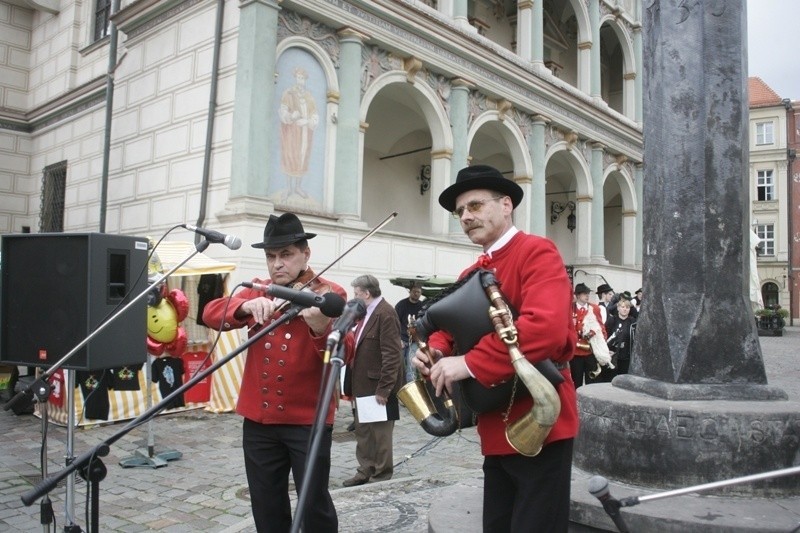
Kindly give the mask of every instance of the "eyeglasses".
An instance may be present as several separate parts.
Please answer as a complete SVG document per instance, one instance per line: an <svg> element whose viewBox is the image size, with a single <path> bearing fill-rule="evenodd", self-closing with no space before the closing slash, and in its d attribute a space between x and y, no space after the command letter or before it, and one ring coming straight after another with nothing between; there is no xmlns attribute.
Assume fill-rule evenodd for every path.
<svg viewBox="0 0 800 533"><path fill-rule="evenodd" d="M472 213L476 213L480 211L487 202L503 198L507 195L499 195L481 200L473 200L462 206L458 207L455 211L451 212L452 216L456 219L460 219L463 214L465 209Z"/></svg>

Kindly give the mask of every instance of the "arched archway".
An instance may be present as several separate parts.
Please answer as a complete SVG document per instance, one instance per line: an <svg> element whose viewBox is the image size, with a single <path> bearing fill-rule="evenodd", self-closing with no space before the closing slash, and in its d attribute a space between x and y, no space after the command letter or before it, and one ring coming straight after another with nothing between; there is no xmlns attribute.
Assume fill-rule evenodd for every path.
<svg viewBox="0 0 800 533"><path fill-rule="evenodd" d="M362 176L360 181L361 219L369 225L375 225L384 219L390 211L397 211L399 215L393 225L393 231L417 234L443 233L447 227L447 214L443 213L436 200L440 192L449 184L450 162L448 155L452 152L452 136L447 115L441 102L431 88L418 78L414 84L408 83L406 72L389 72L376 79L367 90L362 101L362 124L366 126L362 132Z"/></svg>
<svg viewBox="0 0 800 533"><path fill-rule="evenodd" d="M547 237L554 241L561 252L566 264L587 260L590 253L590 241L591 199L594 194L588 165L579 152L570 148L567 142L559 142L554 144L546 154L545 174L546 178L546 207L548 219L547 230ZM569 216L574 210L576 229L571 232L567 225Z"/></svg>
<svg viewBox="0 0 800 533"><path fill-rule="evenodd" d="M614 17L608 17L601 22L600 35L601 57L601 98L614 110L632 119L635 119L635 89L634 84L636 72L635 57L631 39L626 29Z"/></svg>

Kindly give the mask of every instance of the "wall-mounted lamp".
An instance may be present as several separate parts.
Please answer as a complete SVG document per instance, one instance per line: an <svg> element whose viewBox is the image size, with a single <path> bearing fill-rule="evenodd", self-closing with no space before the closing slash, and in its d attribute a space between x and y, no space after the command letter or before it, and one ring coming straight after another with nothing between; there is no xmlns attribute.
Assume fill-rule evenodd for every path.
<svg viewBox="0 0 800 533"><path fill-rule="evenodd" d="M419 174L416 179L420 181L420 194L423 195L430 189L431 177L431 165L422 165Z"/></svg>
<svg viewBox="0 0 800 533"><path fill-rule="evenodd" d="M554 224L565 210L569 209L570 213L567 217L567 227L571 233L576 229L576 217L575 213L576 205L574 201L560 202L553 201L551 204L551 217L550 215L551 224Z"/></svg>

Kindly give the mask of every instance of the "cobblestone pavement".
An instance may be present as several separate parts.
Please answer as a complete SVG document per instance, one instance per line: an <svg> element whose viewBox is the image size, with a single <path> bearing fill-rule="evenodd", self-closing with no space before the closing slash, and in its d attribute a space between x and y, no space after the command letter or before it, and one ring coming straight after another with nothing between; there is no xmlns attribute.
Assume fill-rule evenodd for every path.
<svg viewBox="0 0 800 533"><path fill-rule="evenodd" d="M140 532L148 531L183 532L209 531L230 533L253 530L241 450L241 418L234 414L212 414L199 410L157 417L152 424L156 454L177 451L183 456L160 468L141 467L122 468L119 461L134 456L138 450L147 448L148 425L137 428L111 446L109 455L102 459L109 472L100 485L99 523L101 531ZM356 472L354 436L345 430L352 418L348 405L337 412L332 453L331 490L338 512L341 532L426 532L428 507L450 486L478 486L482 485L481 458L476 431L471 427L442 440L426 434L403 408L394 433L395 473L393 480L344 489L342 483ZM41 529L39 501L26 508L19 499L41 475L39 463L42 437L41 420L31 415L18 416L9 411L0 411L0 532L28 532ZM761 337L761 342L769 383L787 390L791 400L800 401L800 327L788 327L783 337ZM74 503L70 521L86 529L85 505L87 498L86 484L78 477L71 491L62 484L50 492L57 524L51 531L64 530L67 507L65 497L72 492ZM77 457L123 428L122 423L75 429L73 450ZM53 474L62 468L66 447L66 429L51 423L48 433L48 474ZM464 530L454 523L453 531Z"/></svg>

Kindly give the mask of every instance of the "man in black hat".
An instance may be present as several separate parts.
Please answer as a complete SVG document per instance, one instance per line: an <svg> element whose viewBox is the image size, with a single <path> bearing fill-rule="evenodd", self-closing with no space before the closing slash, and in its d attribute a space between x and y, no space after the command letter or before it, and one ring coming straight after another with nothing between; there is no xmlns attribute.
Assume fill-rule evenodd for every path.
<svg viewBox="0 0 800 533"><path fill-rule="evenodd" d="M602 321L603 325L606 321L609 313L609 307L611 300L614 295L614 291L610 285L605 282L597 287L596 294L598 298L598 306L600 309Z"/></svg>
<svg viewBox="0 0 800 533"><path fill-rule="evenodd" d="M484 461L483 531L496 532L519 531L568 531L572 446L578 427L576 393L570 378L568 362L572 356L576 339L570 312L571 288L561 256L553 243L545 238L525 233L513 226L512 213L523 199L523 191L514 181L504 178L498 170L489 166L477 165L460 170L455 183L442 192L438 202L459 220L463 230L472 242L481 246L484 252L477 262L463 272L462 277L479 267L493 270L509 306L519 312L516 322L520 350L531 363L552 359L565 379L556 388L561 404L560 414L545 440L541 452L533 457L521 455L506 439L504 413L506 407L478 415L478 429ZM514 378L515 374L507 348L494 332L486 334L466 353L456 353L452 336L441 330L431 335L428 342L437 362L429 369L427 356L419 350L415 353L414 366L424 375L429 376L439 396L444 388L451 392L455 382L472 377L485 387L492 387ZM517 394L511 404L508 423L517 421L532 410L532 398ZM485 312L485 308L465 309L465 313Z"/></svg>
<svg viewBox="0 0 800 533"><path fill-rule="evenodd" d="M243 449L253 515L258 532L290 532L292 519L288 489L288 476L291 469L298 496L302 488L307 453L317 406L317 393L324 369L322 357L332 321L314 307L309 307L294 318L282 324L249 349L236 410L243 418ZM263 242L251 245L264 251L270 280L254 279L254 283L263 285L273 283L296 288L311 282L307 287L318 293L333 291L346 300L346 293L342 287L326 279L317 278L308 264L311 253L308 242L315 234L305 232L299 218L290 212L279 216L271 215L265 227ZM210 328L228 330L247 326L252 334L260 327L280 317L283 311L280 301L256 289L245 289L230 298L220 298L207 303L202 318ZM304 531L337 532L338 518L328 489L332 428L336 403L332 400L327 414L325 430L316 460L316 470L310 479L309 502L304 517Z"/></svg>

